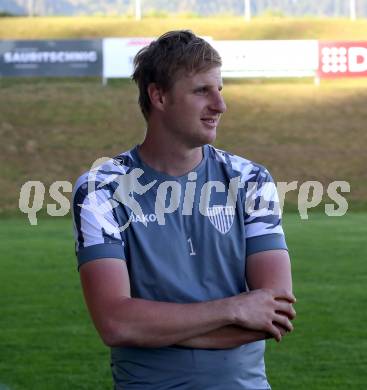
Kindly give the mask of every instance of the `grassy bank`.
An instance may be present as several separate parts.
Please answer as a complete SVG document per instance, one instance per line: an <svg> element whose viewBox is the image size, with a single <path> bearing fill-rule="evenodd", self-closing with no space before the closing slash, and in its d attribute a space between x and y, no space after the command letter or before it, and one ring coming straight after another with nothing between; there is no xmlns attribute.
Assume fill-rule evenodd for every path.
<svg viewBox="0 0 367 390"><path fill-rule="evenodd" d="M351 204L364 203L367 198L366 144L367 140L366 123L367 81L356 80L352 82L323 82L320 87L314 86L311 81L293 82L229 81L225 83L224 94L228 108L219 127L216 146L256 161L269 167L276 181L295 181L317 180L323 183L325 188L324 201L328 201L326 186L334 180L348 181L351 185L351 193L346 195ZM99 80L21 80L0 80L0 136L4 141L0 143L1 184L0 207L3 212L17 209L20 187L27 180L40 180L48 187L54 180L66 180L74 182L77 176L86 170L97 157L113 156L142 141L145 125L137 106L137 92L135 86L128 81L117 81L103 88ZM294 203L296 199L296 191L285 198Z"/></svg>
<svg viewBox="0 0 367 390"><path fill-rule="evenodd" d="M254 18L250 23L246 23L241 17L222 17L200 18L175 17L159 18L144 18L140 21L136 21L132 18L122 17L35 17L31 18L25 17L13 17L9 18L0 18L0 39L39 39L52 38L65 39L103 37L156 36L169 30L176 29L189 28L199 34L212 37L216 39L285 39L366 40L367 20L363 19L352 22L346 19L288 18Z"/></svg>

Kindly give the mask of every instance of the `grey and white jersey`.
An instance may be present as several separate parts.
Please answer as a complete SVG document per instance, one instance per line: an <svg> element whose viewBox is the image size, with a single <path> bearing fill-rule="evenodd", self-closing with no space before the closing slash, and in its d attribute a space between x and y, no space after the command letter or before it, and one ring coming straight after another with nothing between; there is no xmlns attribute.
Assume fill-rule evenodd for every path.
<svg viewBox="0 0 367 390"><path fill-rule="evenodd" d="M174 177L153 170L140 159L137 147L106 162L79 178L74 189L73 208L74 224L78 265L101 258L115 258L126 261L130 278L132 296L151 300L181 303L199 302L233 296L246 291L245 265L247 255L271 249L287 249L282 228L276 187L268 171L263 167L250 161L215 148L206 144L203 148L203 159L197 167L184 176ZM112 366L116 388L127 389L268 389L263 360L264 342L260 341L229 350L194 350L176 347L144 349L123 347L112 349ZM213 370L219 374L213 381Z"/></svg>

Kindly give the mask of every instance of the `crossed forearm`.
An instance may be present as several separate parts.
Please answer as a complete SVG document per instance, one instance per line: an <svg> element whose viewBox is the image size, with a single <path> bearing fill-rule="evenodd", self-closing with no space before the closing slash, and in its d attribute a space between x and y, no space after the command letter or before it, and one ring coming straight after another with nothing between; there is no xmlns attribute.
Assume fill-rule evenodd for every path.
<svg viewBox="0 0 367 390"><path fill-rule="evenodd" d="M162 347L180 343L184 340L191 339L214 330L232 324L232 316L225 299L221 300L187 304L152 301L136 298L123 298L112 302L105 315L94 318L96 326L106 344L110 346L126 346L150 348L155 347Z"/></svg>
<svg viewBox="0 0 367 390"><path fill-rule="evenodd" d="M98 260L84 264L80 271L85 299L94 323L104 342L110 346L126 346L152 348L179 345L197 348L230 348L272 336L279 342L284 334L293 330L292 320L295 316L293 305L295 298L292 293L289 258L279 257L278 251L269 251L264 253L251 255L247 260L247 273L252 291L234 296L207 302L193 303L180 303L162 302L130 297L130 287L126 265L121 266L121 260L109 259Z"/></svg>
<svg viewBox="0 0 367 390"><path fill-rule="evenodd" d="M271 337L270 334L262 331L256 331L233 325L229 325L206 333L178 343L178 345L192 348L205 349L228 349L237 347L248 343L265 339Z"/></svg>
<svg viewBox="0 0 367 390"><path fill-rule="evenodd" d="M294 300L293 296L286 292L270 290L258 290L252 292L218 300L191 304L184 304L150 301L134 298L123 298L111 303L107 311L110 313L106 322L106 316L98 316L104 320L100 322L95 317L95 324L106 344L113 346L160 347L178 344L198 348L230 348L250 342L266 338L269 333L279 341L282 335L275 323L279 324L289 330L293 330L289 318L293 318L293 310L290 303Z"/></svg>

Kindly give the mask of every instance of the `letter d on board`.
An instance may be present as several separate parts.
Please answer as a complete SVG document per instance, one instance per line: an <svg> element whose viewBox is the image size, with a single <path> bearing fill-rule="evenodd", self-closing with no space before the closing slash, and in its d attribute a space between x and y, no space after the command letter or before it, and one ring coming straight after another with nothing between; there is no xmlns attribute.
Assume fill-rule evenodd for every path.
<svg viewBox="0 0 367 390"><path fill-rule="evenodd" d="M349 71L355 73L361 73L367 71L367 49L363 47L351 47L348 52L349 62Z"/></svg>

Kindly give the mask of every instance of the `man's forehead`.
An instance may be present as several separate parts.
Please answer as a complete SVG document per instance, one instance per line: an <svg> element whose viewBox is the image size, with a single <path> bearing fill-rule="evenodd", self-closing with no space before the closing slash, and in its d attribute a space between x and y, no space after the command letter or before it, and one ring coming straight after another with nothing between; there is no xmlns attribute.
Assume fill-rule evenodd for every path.
<svg viewBox="0 0 367 390"><path fill-rule="evenodd" d="M219 67L212 67L212 68L204 70L190 72L181 74L181 77L178 77L177 81L180 81L184 83L201 84L218 85L222 85L221 68Z"/></svg>

